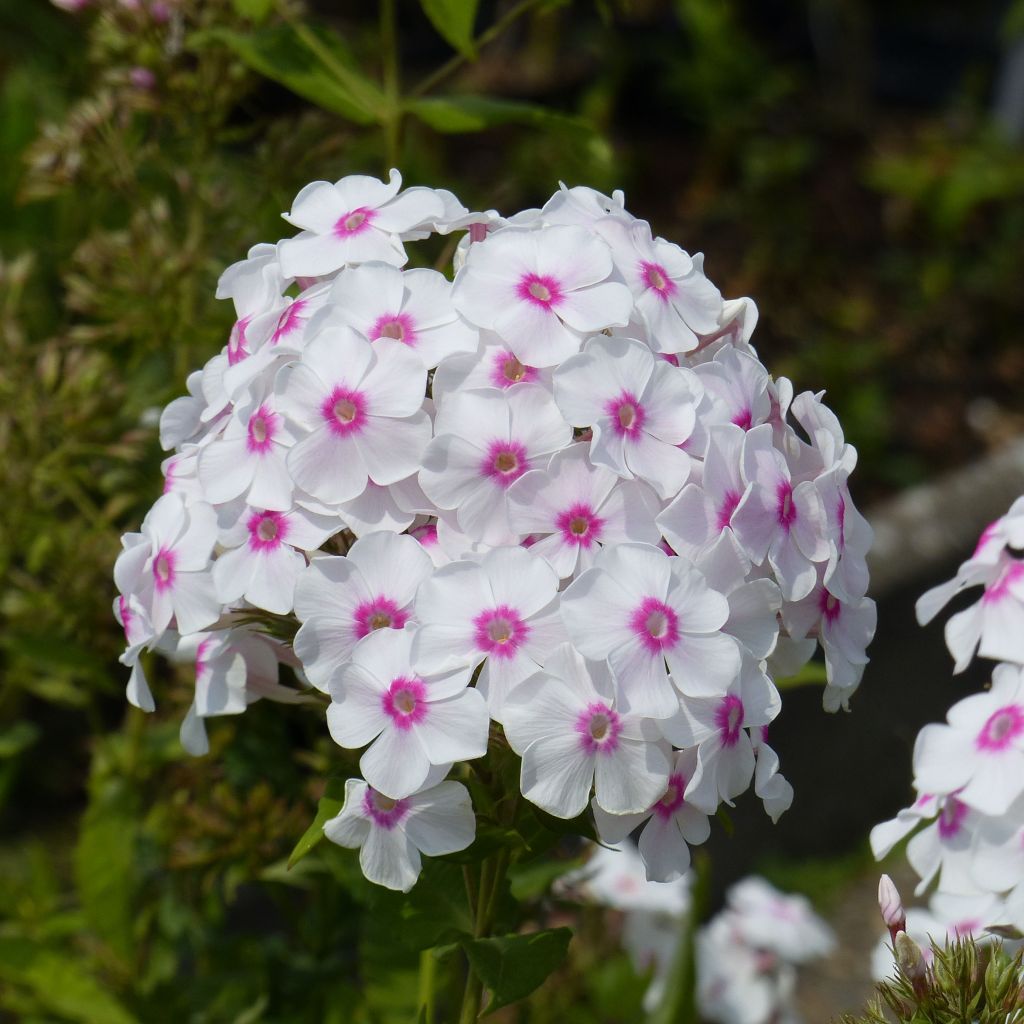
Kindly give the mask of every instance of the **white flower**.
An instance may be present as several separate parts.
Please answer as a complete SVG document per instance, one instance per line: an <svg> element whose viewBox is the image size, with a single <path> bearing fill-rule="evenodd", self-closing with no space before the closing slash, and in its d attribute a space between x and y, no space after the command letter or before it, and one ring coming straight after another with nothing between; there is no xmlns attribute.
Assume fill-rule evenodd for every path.
<svg viewBox="0 0 1024 1024"><path fill-rule="evenodd" d="M1024 672L1020 667L1003 664L995 668L991 690L968 697L954 704L947 714L948 725L935 724L925 726L918 736L914 750L915 787L920 791L938 794L955 793L958 800L985 814L1002 815L1024 791Z"/></svg>
<svg viewBox="0 0 1024 1024"><path fill-rule="evenodd" d="M832 931L814 911L809 901L802 895L784 894L759 877L750 876L731 886L727 895L728 905L733 912L732 923L737 934L751 947L772 952L790 963L799 964L828 955L835 948L836 940Z"/></svg>
<svg viewBox="0 0 1024 1024"><path fill-rule="evenodd" d="M343 526L336 517L318 515L299 508L281 512L246 506L233 524L221 533L221 541L228 549L219 556L213 567L213 580L217 599L225 605L233 604L243 598L255 606L277 614L286 614L292 610L296 581L307 565L302 551L314 551Z"/></svg>
<svg viewBox="0 0 1024 1024"><path fill-rule="evenodd" d="M766 369L754 355L726 344L716 352L713 359L693 367L711 407L704 421L709 425L730 424L746 430L768 421L771 412L770 379Z"/></svg>
<svg viewBox="0 0 1024 1024"><path fill-rule="evenodd" d="M367 534L355 542L346 556L316 556L299 577L295 590L295 614L303 624L295 636L294 648L310 681L325 692L331 676L349 660L358 641L378 629L402 629L412 618L412 604L418 587L433 571L432 563L415 539L387 532Z"/></svg>
<svg viewBox="0 0 1024 1024"><path fill-rule="evenodd" d="M484 662L477 686L486 697L493 717L500 721L505 698L514 685L535 672L557 645L565 639L557 608L558 577L545 561L521 547L503 547L485 554L478 564L467 561L453 562L437 570L420 588L416 597L416 618L420 624L413 641L413 660L420 672L435 673L462 666L474 668Z"/></svg>
<svg viewBox="0 0 1024 1024"><path fill-rule="evenodd" d="M187 508L178 493L168 493L159 498L143 521L140 534L128 534L122 540L124 547L114 567L115 582L122 594L134 594L148 615L155 633L162 634L174 617L179 633L192 633L209 626L220 616L221 607L215 596L209 570L210 558L217 536L216 516L211 506L198 501Z"/></svg>
<svg viewBox="0 0 1024 1024"><path fill-rule="evenodd" d="M301 362L284 368L279 377L279 409L305 436L288 451L287 466L296 484L318 500L331 504L346 502L361 495L369 479L379 485L392 484L416 472L431 434L430 419L422 409L426 376L421 360L401 343L386 338L371 344L347 327L326 328L304 349Z"/></svg>
<svg viewBox="0 0 1024 1024"><path fill-rule="evenodd" d="M432 219L445 217L445 202L431 189L413 188L400 192L402 178L397 170L392 169L388 183L368 176L352 175L335 182L318 181L305 186L294 199L290 213L283 215L287 221L304 230L300 235L283 241L278 245L282 269L289 275L313 277L329 274L348 264L377 260L403 266L407 258L401 238L415 232Z"/></svg>
<svg viewBox="0 0 1024 1024"><path fill-rule="evenodd" d="M531 550L545 558L563 579L592 567L596 553L602 546L630 541L657 544L660 538L654 519L658 506L656 497L643 484L620 480L611 470L590 463L585 444L577 443L552 455L546 469L531 470L513 484L508 491L510 525L515 532L532 537Z"/></svg>
<svg viewBox="0 0 1024 1024"><path fill-rule="evenodd" d="M360 759L360 768L368 783L377 791L396 800L410 795L422 787L431 767L484 756L487 748L489 721L486 703L479 691L468 687L470 672L461 668L443 675L425 676L418 674L411 661L412 627L401 630L379 630L355 647L351 660L332 676L329 686L332 702L326 714L333 740L343 747L358 748L370 744Z"/></svg>
<svg viewBox="0 0 1024 1024"><path fill-rule="evenodd" d="M402 271L389 264L374 262L347 270L337 277L331 291L332 314L370 340L389 338L400 342L413 350L427 368L433 368L453 354L474 352L478 344L478 333L462 321L452 305L450 283L437 271L422 269Z"/></svg>
<svg viewBox="0 0 1024 1024"><path fill-rule="evenodd" d="M678 710L678 693L723 693L739 672L740 654L736 641L720 632L730 610L724 596L708 587L702 575L681 559L671 558L656 547L639 544L622 544L600 550L593 568L579 576L562 595L561 612L572 641L584 656L593 660L608 659L616 679L621 708L656 718L668 718Z"/></svg>
<svg viewBox="0 0 1024 1024"><path fill-rule="evenodd" d="M611 326L627 324L633 303L627 286L609 279L614 266L608 247L590 232L576 226L558 226L536 230L509 227L493 232L482 242L472 245L454 283L453 300L458 310L470 323L497 332L524 364L539 367L553 366L578 351L583 337Z"/></svg>
<svg viewBox="0 0 1024 1024"><path fill-rule="evenodd" d="M598 805L613 814L626 814L647 808L665 788L669 770L668 747L661 739L653 722L617 710L612 679L606 665L588 663L568 644L561 645L547 658L544 669L514 686L506 698L502 710L505 733L513 749L522 756L521 789L525 797L557 817L572 818L584 811L593 785Z"/></svg>
<svg viewBox="0 0 1024 1024"><path fill-rule="evenodd" d="M436 414L435 435L424 455L418 481L429 499L442 509L455 510L459 526L468 536L492 545L514 541L508 519L508 489L528 471L545 463L548 456L571 443L571 428L562 418L550 395L538 385L522 385L504 393L488 390L460 392L449 396Z"/></svg>
<svg viewBox="0 0 1024 1024"><path fill-rule="evenodd" d="M614 847L595 845L591 856L583 867L563 878L561 888L570 890L577 887L588 900L614 909L628 912L643 911L662 913L678 919L690 911L689 875L671 883L650 882L647 878L644 864L636 848L627 841Z"/></svg>
<svg viewBox="0 0 1024 1024"><path fill-rule="evenodd" d="M687 479L690 458L678 447L692 434L700 385L693 373L656 358L639 340L601 337L591 338L584 351L562 364L554 376L555 402L572 426L593 428L590 459L627 478L638 477L652 485L662 499L674 495Z"/></svg>
<svg viewBox="0 0 1024 1024"><path fill-rule="evenodd" d="M745 658L742 669L723 694L717 696L695 697L683 695L678 714L660 723L663 734L677 747L698 747L696 767L687 787L686 798L698 806L714 809L721 799L729 803L749 786L755 767L754 747L747 729L757 729L770 723L781 709L781 701L777 690L753 659Z"/></svg>
<svg viewBox="0 0 1024 1024"><path fill-rule="evenodd" d="M325 823L324 832L328 839L342 846L360 850L360 865L365 876L374 883L403 892L409 891L417 880L421 866L421 855L438 856L463 850L471 844L475 836L475 819L469 795L464 786L454 781L439 782L429 776L420 791L398 800L386 797L358 779L348 779L345 789L345 802L340 813Z"/></svg>
<svg viewBox="0 0 1024 1024"><path fill-rule="evenodd" d="M189 375L186 381L187 395L173 400L161 412L159 423L159 438L161 446L164 450L170 450L178 447L186 441L195 440L203 426L202 415L206 405L206 401L202 391L202 370L196 370Z"/></svg>
<svg viewBox="0 0 1024 1024"><path fill-rule="evenodd" d="M551 369L541 369L523 364L508 347L495 335L489 332L483 332L482 343L476 352L455 355L445 359L435 372L432 382L432 394L436 402L443 403L448 395L463 391L491 388L503 391L521 384L538 384L551 391Z"/></svg>
<svg viewBox="0 0 1024 1024"><path fill-rule="evenodd" d="M696 749L674 752L667 784L657 800L644 811L634 814L609 814L596 801L593 807L595 822L602 841L613 844L620 843L639 826L645 822L638 843L648 881L669 882L683 877L690 867L689 846L702 844L710 835L709 813L716 808L698 808L685 798L685 792L696 767Z"/></svg>
<svg viewBox="0 0 1024 1024"><path fill-rule="evenodd" d="M140 658L142 652L153 645L156 638L148 616L140 601L130 594L126 596L122 594L115 598L113 605L114 616L125 632L126 648L118 660L132 670L126 688L126 697L130 704L150 713L156 709Z"/></svg>
<svg viewBox="0 0 1024 1024"><path fill-rule="evenodd" d="M751 734L756 756L756 763L754 783L755 793L762 801L766 812L774 824L791 807L794 796L793 787L780 772L780 761L778 755L766 742L768 728L763 726L758 730L753 730Z"/></svg>

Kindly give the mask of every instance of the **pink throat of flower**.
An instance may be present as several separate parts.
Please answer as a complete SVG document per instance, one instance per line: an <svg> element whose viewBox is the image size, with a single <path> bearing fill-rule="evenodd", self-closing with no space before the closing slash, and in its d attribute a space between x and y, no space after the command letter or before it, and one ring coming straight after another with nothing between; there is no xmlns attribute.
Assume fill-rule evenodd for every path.
<svg viewBox="0 0 1024 1024"><path fill-rule="evenodd" d="M246 446L249 452L259 454L265 453L271 448L277 431L278 415L264 403L253 413L248 422Z"/></svg>
<svg viewBox="0 0 1024 1024"><path fill-rule="evenodd" d="M651 289L662 301L667 302L679 287L670 277L667 270L659 264L643 260L639 265L641 279L646 289Z"/></svg>
<svg viewBox="0 0 1024 1024"><path fill-rule="evenodd" d="M122 626L127 643L131 645L131 633L133 626L135 617L133 612L127 599L124 595L119 595L118 600L118 609Z"/></svg>
<svg viewBox="0 0 1024 1024"><path fill-rule="evenodd" d="M248 316L236 320L229 337L227 348L228 363L232 367L250 355L247 346L246 330L252 317Z"/></svg>
<svg viewBox="0 0 1024 1024"><path fill-rule="evenodd" d="M427 688L420 679L413 677L400 677L393 680L388 689L382 696L382 706L385 713L399 730L406 731L422 721L427 715Z"/></svg>
<svg viewBox="0 0 1024 1024"><path fill-rule="evenodd" d="M280 316L270 340L270 345L275 345L292 333L298 328L304 317L304 311L307 305L307 300L297 299L288 306Z"/></svg>
<svg viewBox="0 0 1024 1024"><path fill-rule="evenodd" d="M165 546L158 551L153 559L152 566L152 573L156 590L160 592L173 588L175 579L175 567L176 555L173 550Z"/></svg>
<svg viewBox="0 0 1024 1024"><path fill-rule="evenodd" d="M941 839L950 839L957 835L963 827L963 822L969 810L968 806L952 796L948 796L943 806L938 819L938 832Z"/></svg>
<svg viewBox="0 0 1024 1024"><path fill-rule="evenodd" d="M535 368L525 365L511 352L500 350L496 356L489 375L490 382L494 386L501 389L506 389L517 383L527 383L536 381L539 375Z"/></svg>
<svg viewBox="0 0 1024 1024"><path fill-rule="evenodd" d="M727 694L720 702L714 713L714 720L720 734L722 744L727 747L732 747L738 742L745 714L744 704L740 698L732 694Z"/></svg>
<svg viewBox="0 0 1024 1024"><path fill-rule="evenodd" d="M1011 704L998 709L987 720L976 738L976 745L979 750L989 753L1001 752L1012 746L1019 746L1021 737L1024 733L1024 706L1017 704Z"/></svg>
<svg viewBox="0 0 1024 1024"><path fill-rule="evenodd" d="M731 420L732 423L744 430L749 430L752 425L752 411L748 408L744 407L737 411L733 416Z"/></svg>
<svg viewBox="0 0 1024 1024"><path fill-rule="evenodd" d="M836 597L823 587L819 596L819 607L823 620L825 624L831 626L840 618L842 610L842 604Z"/></svg>
<svg viewBox="0 0 1024 1024"><path fill-rule="evenodd" d="M516 292L521 299L535 306L545 310L552 311L565 300L564 290L558 281L550 275L540 275L533 273L529 273L522 276L516 286Z"/></svg>
<svg viewBox="0 0 1024 1024"><path fill-rule="evenodd" d="M488 443L487 453L480 467L480 473L502 488L507 488L524 474L528 467L528 455L525 446L519 442L498 440Z"/></svg>
<svg viewBox="0 0 1024 1024"><path fill-rule="evenodd" d="M561 512L556 519L556 525L561 534L563 543L588 550L600 540L605 520L596 514L591 505L583 502L578 502Z"/></svg>
<svg viewBox="0 0 1024 1024"><path fill-rule="evenodd" d="M410 535L418 541L423 547L428 548L435 547L438 543L438 530L436 524L426 524L409 530Z"/></svg>
<svg viewBox="0 0 1024 1024"><path fill-rule="evenodd" d="M797 518L797 509L793 499L793 489L791 483L785 479L778 483L776 493L776 516L778 524L784 531L788 532Z"/></svg>
<svg viewBox="0 0 1024 1024"><path fill-rule="evenodd" d="M530 634L530 627L521 617L516 610L506 605L500 605L476 615L473 621L476 648L490 657L505 660L513 658Z"/></svg>
<svg viewBox="0 0 1024 1024"><path fill-rule="evenodd" d="M370 329L369 336L371 340L386 338L399 341L409 346L414 346L419 338L413 319L408 313L401 313L387 314L378 317Z"/></svg>
<svg viewBox="0 0 1024 1024"><path fill-rule="evenodd" d="M289 531L289 523L284 513L271 511L254 511L249 517L246 524L249 534L248 544L251 550L258 552L265 553L275 550L283 544Z"/></svg>
<svg viewBox="0 0 1024 1024"><path fill-rule="evenodd" d="M366 402L363 394L359 391L343 385L336 386L321 405L322 418L334 435L338 437L346 437L351 434L360 432L365 425L366 413Z"/></svg>
<svg viewBox="0 0 1024 1024"><path fill-rule="evenodd" d="M646 597L632 614L630 624L632 629L650 654L659 654L677 644L680 638L678 614L664 602L653 597Z"/></svg>
<svg viewBox="0 0 1024 1024"><path fill-rule="evenodd" d="M601 754L608 755L615 752L619 745L619 739L622 729L621 719L618 713L608 705L602 702L592 702L579 715L575 724L575 730L579 736L582 749L589 755Z"/></svg>
<svg viewBox="0 0 1024 1024"><path fill-rule="evenodd" d="M388 830L395 828L407 816L410 807L408 799L395 800L367 786L363 799L363 809L367 817L378 827Z"/></svg>
<svg viewBox="0 0 1024 1024"><path fill-rule="evenodd" d="M377 214L376 210L364 207L360 207L346 213L339 217L334 226L333 233L337 238L345 239L359 235L370 230Z"/></svg>
<svg viewBox="0 0 1024 1024"><path fill-rule="evenodd" d="M676 772L669 776L668 785L663 795L652 808L654 814L664 821L670 818L682 808L685 802L684 795L688 780L683 774Z"/></svg>
<svg viewBox="0 0 1024 1024"><path fill-rule="evenodd" d="M209 650L212 644L212 640L208 638L200 642L196 650L195 663L195 673L197 681L208 671L210 666L208 659Z"/></svg>
<svg viewBox="0 0 1024 1024"><path fill-rule="evenodd" d="M410 615L393 600L384 596L379 596L371 600L363 602L356 607L354 614L355 632L359 639L376 630L386 628L403 629Z"/></svg>
<svg viewBox="0 0 1024 1024"><path fill-rule="evenodd" d="M1024 561L1014 560L1006 567L992 584L987 587L982 597L982 602L986 604L999 603L1013 596L1012 592L1017 584L1024 578Z"/></svg>
<svg viewBox="0 0 1024 1024"><path fill-rule="evenodd" d="M719 533L731 524L730 523L732 516L740 502L742 496L739 492L732 490L727 490L723 497L717 513L716 522L717 528Z"/></svg>
<svg viewBox="0 0 1024 1024"><path fill-rule="evenodd" d="M618 435L634 439L638 436L643 427L646 417L646 412L639 399L631 392L623 391L620 395L607 403L605 409L606 414L611 421L612 428Z"/></svg>

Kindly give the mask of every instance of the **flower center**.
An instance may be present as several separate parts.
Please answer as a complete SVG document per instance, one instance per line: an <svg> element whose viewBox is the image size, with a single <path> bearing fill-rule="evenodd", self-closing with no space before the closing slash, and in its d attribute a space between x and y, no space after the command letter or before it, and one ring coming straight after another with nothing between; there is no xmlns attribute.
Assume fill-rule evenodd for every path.
<svg viewBox="0 0 1024 1024"><path fill-rule="evenodd" d="M247 449L251 452L257 453L264 452L269 448L275 433L274 413L262 404L249 420L247 432Z"/></svg>
<svg viewBox="0 0 1024 1024"><path fill-rule="evenodd" d="M367 786L363 800L363 809L366 815L379 827L390 830L397 826L407 814L409 809L409 803L407 799L395 800Z"/></svg>
<svg viewBox="0 0 1024 1024"><path fill-rule="evenodd" d="M482 468L482 473L503 488L507 488L526 471L528 459L525 447L517 442L495 441L488 446L487 456Z"/></svg>
<svg viewBox="0 0 1024 1024"><path fill-rule="evenodd" d="M505 361L502 372L505 379L511 383L521 382L526 374L526 368L516 356L512 355Z"/></svg>
<svg viewBox="0 0 1024 1024"><path fill-rule="evenodd" d="M159 551L153 562L152 568L156 589L164 590L172 586L174 581L174 554L170 549L164 548Z"/></svg>
<svg viewBox="0 0 1024 1024"><path fill-rule="evenodd" d="M715 723L719 730L723 745L729 747L734 746L738 740L744 716L744 708L741 698L728 693L720 702L715 712Z"/></svg>
<svg viewBox="0 0 1024 1024"><path fill-rule="evenodd" d="M263 512L254 512L250 517L247 523L250 539L249 543L251 548L258 551L266 551L276 549L283 542L288 524L282 513L265 511Z"/></svg>
<svg viewBox="0 0 1024 1024"><path fill-rule="evenodd" d="M666 790L653 809L656 814L664 820L669 818L684 805L684 795L687 783L686 777L680 773L672 773L669 778Z"/></svg>
<svg viewBox="0 0 1024 1024"><path fill-rule="evenodd" d="M787 481L781 481L778 486L777 493L777 503L776 514L779 525L788 532L797 517L797 511L793 501L793 492L791 484Z"/></svg>
<svg viewBox="0 0 1024 1024"><path fill-rule="evenodd" d="M506 605L501 605L493 609L483 612L474 619L476 648L490 656L500 659L511 659L528 636L530 631L529 627L514 609Z"/></svg>
<svg viewBox="0 0 1024 1024"><path fill-rule="evenodd" d="M675 646L679 639L679 626L677 613L665 603L653 597L647 597L633 613L631 619L631 627L650 654L660 654L663 650Z"/></svg>
<svg viewBox="0 0 1024 1024"><path fill-rule="evenodd" d="M343 386L337 386L325 400L321 408L322 417L335 436L342 437L362 429L365 417L365 400L360 392Z"/></svg>
<svg viewBox="0 0 1024 1024"><path fill-rule="evenodd" d="M307 304L307 300L297 299L280 315L274 332L270 340L271 345L277 344L282 338L291 333L297 328L302 314Z"/></svg>
<svg viewBox="0 0 1024 1024"><path fill-rule="evenodd" d="M616 750L622 729L621 719L616 711L603 702L593 702L578 716L575 729L580 738L580 743L585 752L592 754L600 753L609 754Z"/></svg>
<svg viewBox="0 0 1024 1024"><path fill-rule="evenodd" d="M615 432L621 436L635 438L639 433L645 420L645 411L637 396L630 392L624 392L608 403L605 410L611 421Z"/></svg>
<svg viewBox="0 0 1024 1024"><path fill-rule="evenodd" d="M741 499L740 493L730 490L725 493L718 513L717 524L719 532L725 529L730 524L731 518L737 507Z"/></svg>
<svg viewBox="0 0 1024 1024"><path fill-rule="evenodd" d="M1009 705L995 711L985 723L977 737L976 744L979 749L991 752L1003 751L1024 733L1024 708L1020 705Z"/></svg>
<svg viewBox="0 0 1024 1024"><path fill-rule="evenodd" d="M535 368L525 365L513 354L504 350L499 350L492 364L489 376L492 385L498 388L504 389L521 382L530 382L536 380L538 374Z"/></svg>
<svg viewBox="0 0 1024 1024"><path fill-rule="evenodd" d="M826 624L831 625L840 617L842 606L839 600L828 591L823 589L819 599L819 607Z"/></svg>
<svg viewBox="0 0 1024 1024"><path fill-rule="evenodd" d="M670 278L665 268L658 264L650 262L641 262L640 267L642 279L646 287L654 290L662 300L667 300L676 290L676 285Z"/></svg>
<svg viewBox="0 0 1024 1024"><path fill-rule="evenodd" d="M520 298L534 305L546 310L550 310L564 299L563 289L557 281L549 275L540 275L531 273L523 276L517 286L517 292Z"/></svg>
<svg viewBox="0 0 1024 1024"><path fill-rule="evenodd" d="M246 332L251 317L244 317L235 322L228 340L227 352L229 365L233 366L247 357L249 353L246 347L247 343Z"/></svg>
<svg viewBox="0 0 1024 1024"><path fill-rule="evenodd" d="M408 620L409 615L393 600L382 595L372 600L362 603L355 608L354 617L356 634L359 639L376 630L388 628L402 629Z"/></svg>
<svg viewBox="0 0 1024 1024"><path fill-rule="evenodd" d="M360 207L341 216L337 221L334 228L334 234L341 239L361 234L370 228L375 211L364 207Z"/></svg>
<svg viewBox="0 0 1024 1024"><path fill-rule="evenodd" d="M944 839L948 839L957 835L961 831L963 820L967 814L969 809L967 805L961 802L954 797L948 796L939 817L938 826L939 836Z"/></svg>
<svg viewBox="0 0 1024 1024"><path fill-rule="evenodd" d="M396 727L404 732L424 719L427 713L427 692L425 684L418 678L400 677L392 680L388 690L382 695L382 706L385 713Z"/></svg>
<svg viewBox="0 0 1024 1024"><path fill-rule="evenodd" d="M982 601L987 604L997 603L1003 600L1010 594L1014 584L1024 576L1024 562L1012 561L991 586L987 587L982 597Z"/></svg>

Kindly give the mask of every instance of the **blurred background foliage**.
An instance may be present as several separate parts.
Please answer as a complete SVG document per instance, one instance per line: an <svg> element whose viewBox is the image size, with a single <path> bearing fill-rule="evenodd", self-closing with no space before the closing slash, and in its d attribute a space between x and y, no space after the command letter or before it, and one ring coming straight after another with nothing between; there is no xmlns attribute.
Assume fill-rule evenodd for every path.
<svg viewBox="0 0 1024 1024"><path fill-rule="evenodd" d="M153 666L162 711L155 720L125 709L110 573L122 531L136 527L159 489L158 411L226 340L233 311L212 299L218 273L255 243L286 233L278 216L306 181L400 166L407 182L451 188L471 207L510 210L542 203L559 182L625 189L629 208L689 250L708 252L707 271L727 295L752 294L763 312L756 341L767 364L802 387L824 388L861 454L858 499L864 504L970 458L1021 430L1020 241L1024 234L1024 114L1020 111L1024 3L953 0L480 0L380 0L96 0L71 13L40 0L0 0L0 740L0 1020L109 1022L413 1020L419 953L458 918L461 881L442 863L398 925L396 905L361 884L345 854L319 849L289 873L283 867L338 762L316 713L260 706L212 726L212 755L188 760L176 739L190 684L166 666ZM644 981L585 918L575 972L531 1009L534 1021L632 1020ZM565 912L541 900L538 913L549 924Z"/></svg>

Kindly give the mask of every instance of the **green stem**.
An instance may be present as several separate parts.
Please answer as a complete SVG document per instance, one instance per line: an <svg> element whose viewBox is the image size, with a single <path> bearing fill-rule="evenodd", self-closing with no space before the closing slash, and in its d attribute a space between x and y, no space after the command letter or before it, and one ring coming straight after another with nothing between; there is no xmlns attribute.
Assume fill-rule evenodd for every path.
<svg viewBox="0 0 1024 1024"><path fill-rule="evenodd" d="M519 0L507 13L473 41L474 50L479 51L503 33L511 24L533 7L537 6L543 0ZM458 70L467 59L465 55L458 53L416 85L409 93L410 97L423 96Z"/></svg>
<svg viewBox="0 0 1024 1024"><path fill-rule="evenodd" d="M509 850L503 847L493 860L487 857L482 863L478 893L474 937L478 939L488 937L493 927L502 885L509 865ZM467 960L467 973L462 1005L459 1017L459 1024L474 1024L479 1016L483 993L482 983Z"/></svg>
<svg viewBox="0 0 1024 1024"><path fill-rule="evenodd" d="M383 84L387 109L383 125L385 135L386 173L399 162L402 113L400 98L400 89L399 66L395 6L394 0L380 0L380 29L383 66Z"/></svg>
<svg viewBox="0 0 1024 1024"><path fill-rule="evenodd" d="M435 990L437 962L432 950L427 949L420 952L419 975L419 1003L422 1013L421 1020L423 1024L433 1024L435 1017Z"/></svg>

